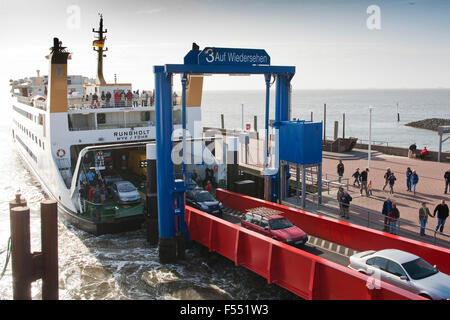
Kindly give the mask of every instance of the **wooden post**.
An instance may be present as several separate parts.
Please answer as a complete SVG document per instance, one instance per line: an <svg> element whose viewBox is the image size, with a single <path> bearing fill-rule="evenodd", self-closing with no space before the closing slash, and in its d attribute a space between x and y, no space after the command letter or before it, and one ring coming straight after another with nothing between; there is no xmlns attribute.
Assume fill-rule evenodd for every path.
<svg viewBox="0 0 450 320"><path fill-rule="evenodd" d="M11 247L12 277L13 277L13 300L31 300L31 284L32 280L31 278L33 269L32 266L32 256L30 250L30 209L26 207L17 206L10 209Z"/></svg>
<svg viewBox="0 0 450 320"><path fill-rule="evenodd" d="M345 139L345 113L343 113L343 121L342 134L342 138Z"/></svg>
<svg viewBox="0 0 450 320"><path fill-rule="evenodd" d="M57 202L53 200L45 200L41 202L41 240L43 261L42 284L42 300L58 300L59 296L58 256L58 234L57 211Z"/></svg>
<svg viewBox="0 0 450 320"><path fill-rule="evenodd" d="M255 114L254 119L254 131L257 132L257 117Z"/></svg>
<svg viewBox="0 0 450 320"><path fill-rule="evenodd" d="M224 114L221 114L221 128L224 129Z"/></svg>
<svg viewBox="0 0 450 320"><path fill-rule="evenodd" d="M324 113L323 128L323 138L325 142L326 139L326 104L324 104Z"/></svg>
<svg viewBox="0 0 450 320"><path fill-rule="evenodd" d="M338 121L335 121L334 124L334 140L337 140L338 136Z"/></svg>

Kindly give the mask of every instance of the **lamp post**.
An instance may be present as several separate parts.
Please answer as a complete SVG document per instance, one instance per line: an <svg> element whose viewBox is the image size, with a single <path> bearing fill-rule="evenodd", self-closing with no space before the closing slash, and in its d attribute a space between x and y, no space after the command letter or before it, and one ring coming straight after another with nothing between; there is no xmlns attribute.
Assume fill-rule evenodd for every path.
<svg viewBox="0 0 450 320"><path fill-rule="evenodd" d="M370 168L371 152L371 139L372 121L372 113L373 107L371 106L369 106L369 134L368 155L368 168Z"/></svg>

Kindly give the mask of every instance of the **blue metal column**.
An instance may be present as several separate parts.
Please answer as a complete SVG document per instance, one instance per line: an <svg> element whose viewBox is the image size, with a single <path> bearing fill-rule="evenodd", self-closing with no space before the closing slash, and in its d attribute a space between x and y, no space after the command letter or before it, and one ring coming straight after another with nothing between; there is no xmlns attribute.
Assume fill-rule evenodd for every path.
<svg viewBox="0 0 450 320"><path fill-rule="evenodd" d="M278 123L281 121L289 121L289 94L290 78L288 78L288 75L278 74L276 81L275 113L275 122ZM289 192L288 185L289 180L287 179L289 171L289 166L285 166L281 169L280 162L280 149L279 130L277 126L275 136L275 168L278 168L278 183L276 183L279 187L277 191L276 198L280 202L284 199L281 199L281 190L285 189L287 194ZM287 174L281 174L283 169ZM282 178L285 181L281 181Z"/></svg>
<svg viewBox="0 0 450 320"><path fill-rule="evenodd" d="M159 258L162 263L175 261L176 255L175 224L174 192L175 186L173 167L173 163L171 158L172 150L172 120L173 116L172 111L172 74L165 73L163 67L154 66L155 78L155 91L156 135L157 161L157 180L159 233Z"/></svg>
<svg viewBox="0 0 450 320"><path fill-rule="evenodd" d="M265 116L265 142L264 163L264 167L266 168L268 164L269 150L269 127L270 97L270 86L271 74L265 74L266 91L266 95Z"/></svg>
<svg viewBox="0 0 450 320"><path fill-rule="evenodd" d="M185 182L187 181L186 170L186 163L185 165L186 159L186 94L187 74L185 73L181 75L182 91L182 128L183 132L182 139L182 170L183 178Z"/></svg>

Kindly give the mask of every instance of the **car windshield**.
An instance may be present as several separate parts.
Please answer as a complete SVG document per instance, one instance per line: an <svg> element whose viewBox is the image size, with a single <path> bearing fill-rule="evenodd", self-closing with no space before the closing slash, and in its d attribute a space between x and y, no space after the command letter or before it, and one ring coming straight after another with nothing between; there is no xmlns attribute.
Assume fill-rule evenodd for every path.
<svg viewBox="0 0 450 320"><path fill-rule="evenodd" d="M118 187L119 192L129 192L136 191L136 187L130 183L122 183L124 184L119 184Z"/></svg>
<svg viewBox="0 0 450 320"><path fill-rule="evenodd" d="M276 230L288 228L292 227L293 225L290 221L284 218L279 218L281 219L274 219L269 221L271 231L272 230Z"/></svg>
<svg viewBox="0 0 450 320"><path fill-rule="evenodd" d="M195 197L196 201L200 202L215 201L217 200L208 192L206 191L204 192L200 192L195 195Z"/></svg>
<svg viewBox="0 0 450 320"><path fill-rule="evenodd" d="M423 279L430 276L435 274L439 271L436 269L427 262L424 260L420 258L417 259L403 264L402 265L412 279L417 280Z"/></svg>

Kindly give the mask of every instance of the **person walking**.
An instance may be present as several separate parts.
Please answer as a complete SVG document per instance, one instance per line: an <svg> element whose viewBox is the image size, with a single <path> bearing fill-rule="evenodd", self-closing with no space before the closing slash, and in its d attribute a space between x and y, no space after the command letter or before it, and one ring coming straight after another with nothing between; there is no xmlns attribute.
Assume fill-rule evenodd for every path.
<svg viewBox="0 0 450 320"><path fill-rule="evenodd" d="M397 227L397 223L400 216L400 213L395 203L393 203L391 208L389 212L389 219L390 233L396 235L398 234Z"/></svg>
<svg viewBox="0 0 450 320"><path fill-rule="evenodd" d="M447 194L448 189L450 182L450 169L446 171L444 175L445 185L444 195L445 194Z"/></svg>
<svg viewBox="0 0 450 320"><path fill-rule="evenodd" d="M390 175L388 180L390 189L390 194L394 194L394 189L393 189L396 179L394 172L393 171Z"/></svg>
<svg viewBox="0 0 450 320"><path fill-rule="evenodd" d="M343 160L339 160L339 162L337 166L338 180L340 184L341 182L341 180L343 176L344 170L344 165L342 161Z"/></svg>
<svg viewBox="0 0 450 320"><path fill-rule="evenodd" d="M416 193L416 186L419 180L419 178L415 170L413 170L411 177L410 176L413 192L414 196Z"/></svg>
<svg viewBox="0 0 450 320"><path fill-rule="evenodd" d="M449 215L449 209L446 203L445 204L445 200L442 200L441 203L436 206L433 213L433 217L435 217L437 212L438 217L438 222L435 230L437 231L439 230L442 234L445 223L446 220Z"/></svg>
<svg viewBox="0 0 450 320"><path fill-rule="evenodd" d="M389 182L389 178L391 174L391 172L390 168L387 168L387 170L385 174L384 175L385 183L383 187L383 191L384 191L386 186L387 186Z"/></svg>
<svg viewBox="0 0 450 320"><path fill-rule="evenodd" d="M372 196L372 180L369 180L369 181L367 185L367 189L368 195Z"/></svg>
<svg viewBox="0 0 450 320"><path fill-rule="evenodd" d="M344 213L342 205L342 199L344 195L344 191L343 187L339 187L338 189L337 196L337 200L339 204L339 213L342 218L344 215Z"/></svg>
<svg viewBox="0 0 450 320"><path fill-rule="evenodd" d="M354 186L355 186L356 183L359 189L360 185L359 180L360 172L358 167L354 173L353 173L352 177L354 177L353 187Z"/></svg>
<svg viewBox="0 0 450 320"><path fill-rule="evenodd" d="M420 236L425 236L425 230L427 222L428 216L433 217L430 212L428 207L426 206L426 202L422 202L422 206L419 210L420 231Z"/></svg>
<svg viewBox="0 0 450 320"><path fill-rule="evenodd" d="M408 167L406 171L406 177L407 191L411 191L411 180L410 178L412 174L412 171L410 167Z"/></svg>
<svg viewBox="0 0 450 320"><path fill-rule="evenodd" d="M384 202L383 204L382 213L384 216L384 226L383 231L388 232L389 232L390 228L389 217L389 213L392 207L392 202L390 198L387 198Z"/></svg>
<svg viewBox="0 0 450 320"><path fill-rule="evenodd" d="M343 196L341 199L342 203L342 207L344 215L344 218L349 219L349 209L350 203L352 200L352 198L346 190L344 190L343 195Z"/></svg>
<svg viewBox="0 0 450 320"><path fill-rule="evenodd" d="M367 167L365 170L361 172L360 179L361 184L360 187L360 194L362 195L363 188L365 190L366 194L366 196L370 196L369 195L367 187L368 175L369 170Z"/></svg>

